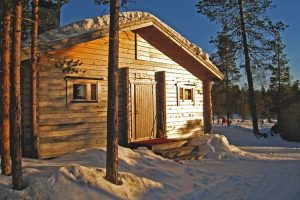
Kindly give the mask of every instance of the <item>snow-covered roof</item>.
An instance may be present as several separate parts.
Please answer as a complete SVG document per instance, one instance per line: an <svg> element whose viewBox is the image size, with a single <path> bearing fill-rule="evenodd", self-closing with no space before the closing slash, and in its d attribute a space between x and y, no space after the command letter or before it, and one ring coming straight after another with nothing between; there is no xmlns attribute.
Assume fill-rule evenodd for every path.
<svg viewBox="0 0 300 200"><path fill-rule="evenodd" d="M77 44L81 42L87 42L77 38L85 36L89 36L89 37L83 37L87 40L95 39L107 36L109 29L109 23L110 19L109 15L105 15L94 18L85 19L77 22L66 25L56 29L54 29L39 35L39 42L43 48L47 52L63 48L67 46L73 45ZM120 25L120 29L126 29L133 30L149 26L155 24L162 28L170 34L172 34L172 38L176 38L180 45L185 48L197 58L201 60L213 73L217 74L218 77L222 79L223 75L217 68L209 59L209 55L201 50L202 49L195 44L191 42L184 37L183 36L150 13L134 11L134 12L122 12L119 21ZM28 50L30 41L28 41L23 44L26 53L26 45ZM24 53L22 56L22 60L28 59L28 54ZM90 37L90 36L94 34L94 37Z"/></svg>

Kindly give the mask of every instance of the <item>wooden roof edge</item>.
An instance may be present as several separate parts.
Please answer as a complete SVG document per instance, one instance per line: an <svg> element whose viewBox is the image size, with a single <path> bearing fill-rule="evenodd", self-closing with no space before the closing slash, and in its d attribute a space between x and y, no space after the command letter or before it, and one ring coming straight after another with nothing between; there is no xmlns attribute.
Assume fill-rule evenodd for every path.
<svg viewBox="0 0 300 200"><path fill-rule="evenodd" d="M91 40L100 38L108 35L109 19L109 15L105 15L94 18L85 19L80 21L63 26L59 28L48 31L40 35L39 36L40 45L39 48L42 53L46 53L51 51L60 49L77 44L82 42L86 42ZM211 72L217 79L221 80L225 77L218 69L209 59L209 55L201 50L202 49L195 44L191 42L176 31L172 28L150 13L144 12L135 11L133 12L125 12L121 13L120 24L120 29L125 30L134 30L145 27L152 26L154 22L154 24L162 30L168 34L172 35L171 39L173 39L183 47L188 52L199 62ZM29 59L30 53L30 40L26 40L28 41L23 42L23 46L21 56L21 60Z"/></svg>
<svg viewBox="0 0 300 200"><path fill-rule="evenodd" d="M202 49L195 44L191 42L176 31L158 19L159 18L154 17L154 26L158 29L163 32L167 35L169 35L172 37L168 37L188 52L195 59L202 65L209 70L210 73L214 75L216 79L220 80L224 80L224 76L209 58L208 54L202 51Z"/></svg>

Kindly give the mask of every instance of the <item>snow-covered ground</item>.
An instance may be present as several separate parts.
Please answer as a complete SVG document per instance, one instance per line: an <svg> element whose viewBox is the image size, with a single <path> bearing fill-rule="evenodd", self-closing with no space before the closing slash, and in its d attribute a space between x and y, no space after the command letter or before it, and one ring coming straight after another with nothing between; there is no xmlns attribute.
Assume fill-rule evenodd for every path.
<svg viewBox="0 0 300 200"><path fill-rule="evenodd" d="M250 129L236 125L229 127L216 125L213 129L214 133L223 134L228 138L229 144L224 136L207 136L207 147L201 142L200 149L212 150L203 160L177 162L163 158L144 148L133 150L121 147L119 148L120 168L120 177L123 181L123 185L112 185L105 180L105 149L91 149L83 150L51 160L24 159L24 179L27 186L23 191L11 191L11 177L0 175L0 199L132 199L252 199L300 199L300 143L295 143L284 141L277 135L258 139L254 137ZM268 131L267 127L262 131ZM219 154L223 156L212 156Z"/></svg>
<svg viewBox="0 0 300 200"><path fill-rule="evenodd" d="M265 124L261 127L260 131L267 134L269 136L266 138L263 137L258 139L254 136L250 129L252 125L248 122L244 123L239 123L229 127L227 126L215 125L213 128L213 133L217 134L221 134L225 136L228 140L230 144L237 146L239 149L244 150L248 152L256 153L258 155L270 157L274 158L279 157L282 159L293 159L300 160L300 142L290 142L282 139L279 135L270 133L270 129L273 124Z"/></svg>

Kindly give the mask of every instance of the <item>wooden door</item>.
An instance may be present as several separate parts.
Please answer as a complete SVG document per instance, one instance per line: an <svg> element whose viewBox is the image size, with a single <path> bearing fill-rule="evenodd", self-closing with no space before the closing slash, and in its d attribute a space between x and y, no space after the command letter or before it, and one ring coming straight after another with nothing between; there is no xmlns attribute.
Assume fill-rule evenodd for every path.
<svg viewBox="0 0 300 200"><path fill-rule="evenodd" d="M132 121L132 141L146 140L148 139L155 138L156 136L156 114L155 87L155 83L150 82L152 83L137 83L133 85L133 101L132 112L133 116Z"/></svg>

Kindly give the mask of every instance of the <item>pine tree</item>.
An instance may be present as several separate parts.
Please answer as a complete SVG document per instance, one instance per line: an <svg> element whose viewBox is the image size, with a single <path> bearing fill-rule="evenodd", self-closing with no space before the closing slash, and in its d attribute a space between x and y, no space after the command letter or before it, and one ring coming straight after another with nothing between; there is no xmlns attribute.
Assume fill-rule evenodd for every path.
<svg viewBox="0 0 300 200"><path fill-rule="evenodd" d="M31 64L32 78L31 76L32 81L31 85L32 91L31 99L32 103L32 117L33 137L34 149L36 150L35 155L37 158L39 154L38 149L38 144L37 129L38 125L37 114L37 86L38 56L38 31L39 17L38 12L39 0L33 0L32 3L32 18L33 24L31 34Z"/></svg>
<svg viewBox="0 0 300 200"><path fill-rule="evenodd" d="M256 67L263 66L265 56L268 52L265 46L268 36L272 36L275 32L274 29L279 29L284 27L283 23L279 23L273 24L270 18L266 14L267 10L272 7L271 0L263 0L259 1L255 0L225 0L221 1L211 0L200 0L196 6L199 12L207 16L210 20L218 23L228 28L230 37L235 43L237 48L244 56L244 63L248 85L248 99L252 117L253 129L253 134L259 135L256 104L254 92L253 71Z"/></svg>
<svg viewBox="0 0 300 200"><path fill-rule="evenodd" d="M263 124L264 122L263 120L268 116L270 115L269 111L272 107L272 105L271 98L269 94L265 89L263 85L262 84L260 91L256 91L256 95L258 102L258 116L260 120L260 123Z"/></svg>
<svg viewBox="0 0 300 200"><path fill-rule="evenodd" d="M22 150L21 143L21 107L20 84L20 59L21 41L22 7L22 0L15 0L15 5L14 9L15 13L14 25L13 52L13 63L11 72L12 76L11 99L11 149L12 171L12 179L13 189L21 190L23 186L22 179L22 155L21 148Z"/></svg>
<svg viewBox="0 0 300 200"><path fill-rule="evenodd" d="M110 17L109 40L109 44L108 67L108 97L107 120L107 145L106 168L106 179L112 183L116 184L120 184L120 181L118 179L118 100L118 71L119 49L119 18L120 4L119 0L94 0L95 3L99 5L106 4L110 4ZM127 0L121 0L121 6L124 6L126 4Z"/></svg>
<svg viewBox="0 0 300 200"><path fill-rule="evenodd" d="M241 118L242 122L244 122L247 118L248 120L249 114L249 107L247 103L247 95L248 91L247 86L246 84L242 86L240 91L239 100L239 111Z"/></svg>
<svg viewBox="0 0 300 200"><path fill-rule="evenodd" d="M224 92L224 84L223 86L222 82L214 82L212 86L212 99L215 101L212 101L212 106L213 116L216 117L217 117L217 122L219 125L220 120L226 113L225 109L223 108L225 107L224 102L225 97ZM213 121L214 123L214 120Z"/></svg>
<svg viewBox="0 0 300 200"><path fill-rule="evenodd" d="M63 5L69 2L69 0L39 0L39 19L40 17L39 24L39 31L38 29L39 34L50 30L59 27L60 17L60 10Z"/></svg>
<svg viewBox="0 0 300 200"><path fill-rule="evenodd" d="M290 68L288 64L289 62L287 58L287 56L284 52L285 46L282 41L282 37L278 33L276 38L272 41L269 44L270 49L274 52L271 58L272 64L268 67L271 72L269 90L272 92L273 96L272 94L273 103L276 105L280 104L281 102L290 97L289 93L289 89L291 86L291 79Z"/></svg>
<svg viewBox="0 0 300 200"><path fill-rule="evenodd" d="M230 38L227 34L228 29L227 31L226 25L221 33L220 31L217 36L211 41L215 46L217 48L217 52L211 56L213 61L224 75L224 80L219 84L218 85L220 91L219 92L225 93L225 111L227 120L227 124L229 127L230 123L230 119L233 112L233 110L231 106L232 104L232 98L230 98L231 94L230 93L230 87L233 86L234 82L238 81L240 77L240 74L235 62L236 58L235 44Z"/></svg>
<svg viewBox="0 0 300 200"><path fill-rule="evenodd" d="M1 86L1 112L0 110L1 116L0 128L1 138L1 162L2 174L8 175L11 173L10 152L10 110L9 112L10 104L10 46L11 40L10 36L11 22L11 1L7 0L3 2L3 32L3 47L1 57L2 55L2 61Z"/></svg>
<svg viewBox="0 0 300 200"><path fill-rule="evenodd" d="M118 123L118 78L119 44L119 0L111 0L110 5L110 17L109 40L108 77L108 96L107 119L107 146L106 169L106 179L112 183L118 184Z"/></svg>

